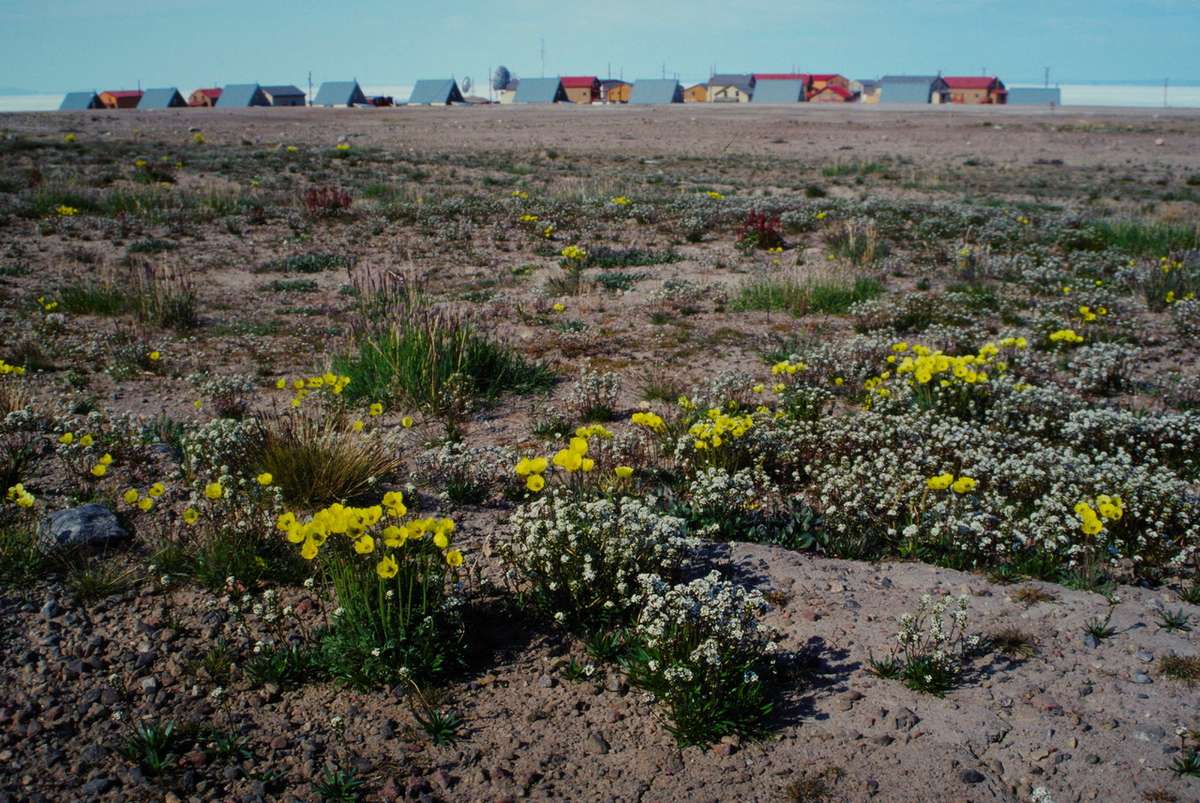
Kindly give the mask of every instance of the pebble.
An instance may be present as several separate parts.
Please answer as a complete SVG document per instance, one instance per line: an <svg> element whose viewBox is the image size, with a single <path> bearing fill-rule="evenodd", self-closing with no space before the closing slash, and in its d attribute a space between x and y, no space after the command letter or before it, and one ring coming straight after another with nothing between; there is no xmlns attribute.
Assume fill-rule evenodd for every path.
<svg viewBox="0 0 1200 803"><path fill-rule="evenodd" d="M585 748L589 753L598 754L607 754L610 749L610 745L601 734L595 732L590 734L585 743Z"/></svg>
<svg viewBox="0 0 1200 803"><path fill-rule="evenodd" d="M963 782L969 784L975 784L983 782L985 780L985 776L976 770L972 769L964 769L959 774L959 779Z"/></svg>
<svg viewBox="0 0 1200 803"><path fill-rule="evenodd" d="M1144 650L1140 650L1134 655L1141 663L1149 663L1153 662L1154 658L1153 654Z"/></svg>
<svg viewBox="0 0 1200 803"><path fill-rule="evenodd" d="M1136 672L1131 681L1136 684L1151 684L1153 681L1145 672Z"/></svg>

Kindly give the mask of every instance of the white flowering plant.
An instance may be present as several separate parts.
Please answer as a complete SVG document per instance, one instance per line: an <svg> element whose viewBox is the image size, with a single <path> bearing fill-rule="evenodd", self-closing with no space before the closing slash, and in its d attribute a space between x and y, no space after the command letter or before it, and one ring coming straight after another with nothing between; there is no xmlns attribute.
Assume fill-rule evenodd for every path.
<svg viewBox="0 0 1200 803"><path fill-rule="evenodd" d="M871 670L882 677L902 680L910 689L942 697L959 683L967 660L981 645L981 638L976 634L968 634L968 599L965 594L956 598L948 594L938 598L924 593L915 613L904 613L899 619L900 629L896 636L898 644L887 658L878 661L872 656L869 661Z"/></svg>
<svg viewBox="0 0 1200 803"><path fill-rule="evenodd" d="M684 520L656 512L651 505L633 497L585 498L560 489L519 507L510 518L510 537L499 545L510 579L536 606L567 628L588 628L623 623L636 608L638 594L637 577L650 572L674 577L680 570L691 542L686 536Z"/></svg>
<svg viewBox="0 0 1200 803"><path fill-rule="evenodd" d="M709 744L727 736L754 738L762 735L765 720L773 708L769 681L775 670L776 633L759 620L767 606L761 594L725 580L716 572L674 587L656 574L639 577L641 610L630 634L632 643L625 663L631 682L651 692L665 709L670 721L667 727L681 746Z"/></svg>

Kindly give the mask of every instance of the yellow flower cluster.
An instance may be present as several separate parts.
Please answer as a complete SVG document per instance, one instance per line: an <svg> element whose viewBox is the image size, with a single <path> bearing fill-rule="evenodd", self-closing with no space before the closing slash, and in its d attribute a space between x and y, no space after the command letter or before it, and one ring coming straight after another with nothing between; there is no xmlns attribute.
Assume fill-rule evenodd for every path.
<svg viewBox="0 0 1200 803"><path fill-rule="evenodd" d="M633 202L628 197L622 195L611 198L610 200L611 204L622 207L630 205Z"/></svg>
<svg viewBox="0 0 1200 803"><path fill-rule="evenodd" d="M48 300L43 296L39 296L37 302L41 307L44 313L50 313L56 310L59 305L57 301L53 300Z"/></svg>
<svg viewBox="0 0 1200 803"><path fill-rule="evenodd" d="M523 223L531 223L538 222L539 218L537 215L531 214L524 214L520 216L519 221Z"/></svg>
<svg viewBox="0 0 1200 803"><path fill-rule="evenodd" d="M1107 316L1108 312L1107 307L1099 307L1094 311L1088 306L1085 305L1078 308L1078 312L1083 323L1090 323L1095 321L1100 317Z"/></svg>
<svg viewBox="0 0 1200 803"><path fill-rule="evenodd" d="M694 440L694 449L699 450L722 447L727 437L741 438L755 425L751 415L730 415L717 408L707 410L705 419L693 424L689 429L689 434Z"/></svg>
<svg viewBox="0 0 1200 803"><path fill-rule="evenodd" d="M1196 293L1192 291L1185 294L1181 297L1177 296L1174 290L1171 290L1166 293L1165 300L1166 304L1172 304L1179 300L1183 300L1188 301L1196 299Z"/></svg>
<svg viewBox="0 0 1200 803"><path fill-rule="evenodd" d="M1050 342L1055 343L1078 344L1084 342L1084 338L1072 329L1061 329L1049 334L1048 338Z"/></svg>
<svg viewBox="0 0 1200 803"><path fill-rule="evenodd" d="M290 404L294 407L300 407L306 397L314 391L331 393L336 396L342 393L351 380L349 376L340 376L330 372L305 378L297 378L290 381L282 377L276 380L275 387L280 390L287 389L289 386L296 392ZM378 411L382 412L381 404Z"/></svg>
<svg viewBox="0 0 1200 803"><path fill-rule="evenodd" d="M4 375L21 376L25 374L25 368L23 367L11 365L1 358L0 359L0 375Z"/></svg>
<svg viewBox="0 0 1200 803"><path fill-rule="evenodd" d="M530 197L527 192L520 190L515 190L511 193L511 197L521 200L526 200Z"/></svg>
<svg viewBox="0 0 1200 803"><path fill-rule="evenodd" d="M554 456L552 460L553 465L562 468L570 474L578 471L589 472L595 468L595 460L586 456L589 448L588 439L576 436L571 438L567 447L559 450Z"/></svg>
<svg viewBox="0 0 1200 803"><path fill-rule="evenodd" d="M718 192L714 191L708 191L704 194L710 199L719 201L724 199L724 195Z"/></svg>
<svg viewBox="0 0 1200 803"><path fill-rule="evenodd" d="M76 142L77 138L76 134L72 132L67 132L69 133L65 134L63 139L65 143L70 144Z"/></svg>
<svg viewBox="0 0 1200 803"><path fill-rule="evenodd" d="M336 503L315 513L303 522L291 511L278 516L276 526L290 543L300 545L300 555L307 560L315 560L330 536L340 536L349 540L355 553L359 555L381 555L375 570L381 579L390 579L398 573L399 565L393 550L401 550L409 541L418 542L428 537L433 545L440 550L447 565L453 568L463 565L462 551L451 547L451 535L455 529L454 520L447 518L423 518L399 523L408 512L401 493L392 491L384 495L381 504L365 507L351 507ZM376 532L375 527L386 520L387 524Z"/></svg>
<svg viewBox="0 0 1200 803"><path fill-rule="evenodd" d="M206 140L202 132L197 131L193 135L192 139L195 144L200 145L205 144Z"/></svg>
<svg viewBox="0 0 1200 803"><path fill-rule="evenodd" d="M945 472L926 479L926 488L939 492L948 488L959 494L964 494L977 490L977 480L967 476L961 476L956 479L952 473Z"/></svg>
<svg viewBox="0 0 1200 803"><path fill-rule="evenodd" d="M21 508L27 509L32 508L36 500L34 496L24 488L23 484L18 483L8 488L6 495L7 500Z"/></svg>
<svg viewBox="0 0 1200 803"><path fill-rule="evenodd" d="M640 411L632 414L631 419L632 424L645 427L657 433L661 433L667 428L664 419L656 413L645 411Z"/></svg>
<svg viewBox="0 0 1200 803"><path fill-rule="evenodd" d="M338 143L335 147L336 150L343 153L347 152L351 149L351 145L348 143Z"/></svg>
<svg viewBox="0 0 1200 803"><path fill-rule="evenodd" d="M560 251L560 255L565 259L573 263L581 263L586 260L588 255L586 250L577 245L570 245L565 247Z"/></svg>
<svg viewBox="0 0 1200 803"><path fill-rule="evenodd" d="M67 205L59 205L56 209L56 213L61 217L72 217L78 215L79 211L77 208Z"/></svg>
<svg viewBox="0 0 1200 803"><path fill-rule="evenodd" d="M796 362L794 363L789 360L784 360L773 364L771 371L774 376L780 376L785 375L790 376L795 374L800 371L806 370L807 366L804 362Z"/></svg>
<svg viewBox="0 0 1200 803"><path fill-rule="evenodd" d="M108 468L113 462L113 458L110 453L105 453L99 459L96 464L91 467L90 472L94 477L99 478L103 477L108 473ZM83 436L88 439L91 436ZM81 444L83 443L83 439L81 439Z"/></svg>
<svg viewBox="0 0 1200 803"><path fill-rule="evenodd" d="M1104 528L1104 521L1117 521L1123 516L1124 508L1123 502L1119 496L1099 495L1094 501L1095 507L1087 501L1080 501L1074 509L1080 523L1080 529L1083 534L1090 536L1098 535Z"/></svg>
<svg viewBox="0 0 1200 803"><path fill-rule="evenodd" d="M535 493L540 492L544 487L545 481L542 475L548 467L549 461L544 457L521 458L516 465L514 470L517 475L525 479L526 488Z"/></svg>
<svg viewBox="0 0 1200 803"><path fill-rule="evenodd" d="M135 488L128 488L122 496L122 500L128 505L137 507L143 512L149 512L154 506L156 501L166 493L166 486L160 482L156 482L147 489L144 495Z"/></svg>

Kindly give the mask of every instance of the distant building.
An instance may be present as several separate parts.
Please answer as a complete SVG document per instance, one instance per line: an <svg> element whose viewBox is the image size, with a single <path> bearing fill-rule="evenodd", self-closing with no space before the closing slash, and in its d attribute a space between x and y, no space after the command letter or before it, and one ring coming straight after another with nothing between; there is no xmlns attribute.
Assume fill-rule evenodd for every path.
<svg viewBox="0 0 1200 803"><path fill-rule="evenodd" d="M601 87L599 79L595 76L564 76L560 80L569 101L578 104L591 104L600 101Z"/></svg>
<svg viewBox="0 0 1200 803"><path fill-rule="evenodd" d="M839 103L850 102L854 100L854 95L849 89L838 84L830 84L821 89L811 91L808 100L814 103Z"/></svg>
<svg viewBox="0 0 1200 803"><path fill-rule="evenodd" d="M313 102L313 106L336 107L350 107L369 104L357 81L329 81L321 84L318 92Z"/></svg>
<svg viewBox="0 0 1200 803"><path fill-rule="evenodd" d="M809 100L815 95L830 86L838 86L849 91L850 80L839 74L810 74L807 92Z"/></svg>
<svg viewBox="0 0 1200 803"><path fill-rule="evenodd" d="M211 107L215 106L222 93L222 88L201 88L193 91L189 97L188 104L191 107Z"/></svg>
<svg viewBox="0 0 1200 803"><path fill-rule="evenodd" d="M1061 90L1056 87L1016 87L1008 89L1006 105L1039 106L1061 106Z"/></svg>
<svg viewBox="0 0 1200 803"><path fill-rule="evenodd" d="M686 87L683 91L683 98L685 103L705 103L708 99L708 88L706 83L701 83Z"/></svg>
<svg viewBox="0 0 1200 803"><path fill-rule="evenodd" d="M303 107L307 105L307 98L304 91L292 85L276 85L272 86L262 86L261 90L271 106L276 107Z"/></svg>
<svg viewBox="0 0 1200 803"><path fill-rule="evenodd" d="M879 82L880 92L878 101L882 104L924 104L948 102L947 88L943 79L937 76L901 75L884 75Z"/></svg>
<svg viewBox="0 0 1200 803"><path fill-rule="evenodd" d="M568 102L568 98L560 80L556 78L525 78L520 81L512 102L516 104L548 104Z"/></svg>
<svg viewBox="0 0 1200 803"><path fill-rule="evenodd" d="M103 108L103 104L97 94L93 91L84 91L80 92L67 92L59 108L60 111L70 111L87 110Z"/></svg>
<svg viewBox="0 0 1200 803"><path fill-rule="evenodd" d="M600 82L601 101L605 103L628 103L630 98L632 88L632 84L618 79L607 79Z"/></svg>
<svg viewBox="0 0 1200 803"><path fill-rule="evenodd" d="M270 105L259 84L240 84L226 85L214 105L220 108L244 108Z"/></svg>
<svg viewBox="0 0 1200 803"><path fill-rule="evenodd" d="M851 80L850 88L858 97L859 102L869 104L878 104L880 96L880 82L875 80L867 79Z"/></svg>
<svg viewBox="0 0 1200 803"><path fill-rule="evenodd" d="M708 93L708 103L727 103L734 102L747 103L751 101L754 85L753 75L748 74L714 74L709 80L707 85Z"/></svg>
<svg viewBox="0 0 1200 803"><path fill-rule="evenodd" d="M145 90L138 104L137 108L141 110L149 110L187 107L187 103L175 87L168 88L154 88Z"/></svg>
<svg viewBox="0 0 1200 803"><path fill-rule="evenodd" d="M414 86L408 101L408 105L448 105L452 103L464 103L465 100L456 81L452 78L446 79L426 79L418 80Z"/></svg>
<svg viewBox="0 0 1200 803"><path fill-rule="evenodd" d="M1007 91L1003 83L996 76L945 76L941 79L945 82L949 95L949 103L975 105L1002 104L1006 103Z"/></svg>
<svg viewBox="0 0 1200 803"><path fill-rule="evenodd" d="M132 109L136 108L141 99L143 92L139 90L110 90L99 93L99 98L103 106L110 109Z"/></svg>
<svg viewBox="0 0 1200 803"><path fill-rule="evenodd" d="M628 102L632 105L663 105L683 102L682 88L676 79L641 79L634 83Z"/></svg>
<svg viewBox="0 0 1200 803"><path fill-rule="evenodd" d="M511 104L514 100L519 83L519 79L511 78L503 88L496 90L497 100L500 104Z"/></svg>
<svg viewBox="0 0 1200 803"><path fill-rule="evenodd" d="M806 101L809 82L807 74L755 74L754 79L754 87L751 102L755 104L792 104Z"/></svg>

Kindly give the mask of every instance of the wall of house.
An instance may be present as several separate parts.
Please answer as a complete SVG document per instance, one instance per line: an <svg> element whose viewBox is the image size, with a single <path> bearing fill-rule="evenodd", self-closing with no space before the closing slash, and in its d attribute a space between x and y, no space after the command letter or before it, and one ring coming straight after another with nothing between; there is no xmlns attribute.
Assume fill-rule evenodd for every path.
<svg viewBox="0 0 1200 803"><path fill-rule="evenodd" d="M735 86L724 86L716 85L708 88L708 102L712 103L735 102L740 102L745 103L750 101L750 95Z"/></svg>
<svg viewBox="0 0 1200 803"><path fill-rule="evenodd" d="M572 87L565 90L568 100L573 103L582 104L589 104L593 102L592 87Z"/></svg>
<svg viewBox="0 0 1200 803"><path fill-rule="evenodd" d="M607 102L612 103L628 103L632 92L632 85L613 86L609 91L607 98Z"/></svg>
<svg viewBox="0 0 1200 803"><path fill-rule="evenodd" d="M818 91L809 98L809 102L822 103L837 103L846 102L846 99L832 91L821 90L823 91Z"/></svg>
<svg viewBox="0 0 1200 803"><path fill-rule="evenodd" d="M706 87L702 86L688 88L684 90L684 102L699 102L703 103L708 101L708 91Z"/></svg>

